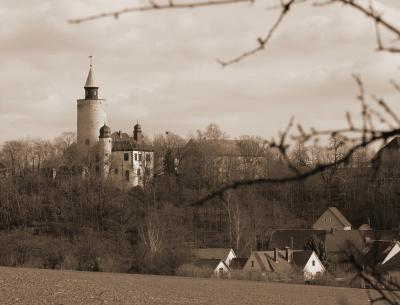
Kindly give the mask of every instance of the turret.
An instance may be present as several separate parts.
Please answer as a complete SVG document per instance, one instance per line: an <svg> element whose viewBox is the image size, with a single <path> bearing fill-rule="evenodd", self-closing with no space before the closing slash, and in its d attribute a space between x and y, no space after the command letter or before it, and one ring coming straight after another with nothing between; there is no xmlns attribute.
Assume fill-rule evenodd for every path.
<svg viewBox="0 0 400 305"><path fill-rule="evenodd" d="M85 99L98 99L98 91L99 87L95 85L92 68L92 64L91 63L90 67L86 82L84 87L85 91Z"/></svg>
<svg viewBox="0 0 400 305"><path fill-rule="evenodd" d="M99 163L100 174L104 180L107 178L110 170L111 155L112 149L112 145L111 128L105 124L100 128L99 133L99 159L100 165Z"/></svg>
<svg viewBox="0 0 400 305"><path fill-rule="evenodd" d="M95 145L98 141L99 130L106 121L105 100L98 98L98 91L99 87L95 85L92 61L90 64L89 72L84 86L85 92L85 98L77 100L77 136L78 148L82 155L87 155L91 147Z"/></svg>
<svg viewBox="0 0 400 305"><path fill-rule="evenodd" d="M134 140L140 145L141 144L143 140L143 136L141 128L141 126L138 122L134 127L133 136Z"/></svg>

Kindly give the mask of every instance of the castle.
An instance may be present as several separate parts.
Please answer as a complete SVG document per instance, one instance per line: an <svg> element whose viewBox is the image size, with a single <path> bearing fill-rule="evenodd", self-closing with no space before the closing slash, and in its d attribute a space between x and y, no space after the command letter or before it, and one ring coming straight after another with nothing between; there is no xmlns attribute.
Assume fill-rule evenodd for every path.
<svg viewBox="0 0 400 305"><path fill-rule="evenodd" d="M127 189L137 186L142 186L153 176L154 153L151 147L145 143L140 124L134 125L132 136L126 133L120 131L112 133L110 128L107 124L106 103L105 99L100 99L98 95L99 88L94 81L93 67L91 61L89 71L86 82L84 86L85 92L85 99L77 99L77 148L80 156L86 161L89 168L94 168L95 172L105 180L109 181L122 189Z"/></svg>

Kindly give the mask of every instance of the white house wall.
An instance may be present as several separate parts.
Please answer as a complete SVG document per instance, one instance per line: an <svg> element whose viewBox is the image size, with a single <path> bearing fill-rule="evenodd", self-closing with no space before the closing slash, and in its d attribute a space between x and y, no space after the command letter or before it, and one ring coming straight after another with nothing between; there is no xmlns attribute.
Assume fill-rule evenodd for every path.
<svg viewBox="0 0 400 305"><path fill-rule="evenodd" d="M384 264L400 251L400 243L398 242L395 243L395 244L389 252L388 254L382 262L382 264Z"/></svg>
<svg viewBox="0 0 400 305"><path fill-rule="evenodd" d="M304 274L306 275L310 275L315 276L319 273L321 274L325 272L325 269L323 265L316 254L314 253L316 252L312 252L312 253L303 270ZM314 267L313 265L313 260L315 263Z"/></svg>
<svg viewBox="0 0 400 305"><path fill-rule="evenodd" d="M231 248L225 260L224 261L227 266L230 266L230 264L233 258L236 258L236 255L232 249Z"/></svg>
<svg viewBox="0 0 400 305"><path fill-rule="evenodd" d="M217 278L219 275L219 271L221 267L223 271L223 273L225 276L230 275L230 270L227 266L223 261L221 261L214 270L214 274Z"/></svg>

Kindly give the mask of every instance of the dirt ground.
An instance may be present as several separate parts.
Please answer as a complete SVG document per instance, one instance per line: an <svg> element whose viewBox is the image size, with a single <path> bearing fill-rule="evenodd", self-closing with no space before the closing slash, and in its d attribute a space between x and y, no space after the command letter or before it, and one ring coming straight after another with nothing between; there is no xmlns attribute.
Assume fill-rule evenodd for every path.
<svg viewBox="0 0 400 305"><path fill-rule="evenodd" d="M169 304L180 304L259 305L290 305L294 304L305 305L315 304L324 305L333 304L346 305L369 305L367 290L355 289L270 283L230 280L206 279L161 276L64 271L0 267L0 305L34 304L43 305L74 305L105 304L109 305L132 304L148 305Z"/></svg>

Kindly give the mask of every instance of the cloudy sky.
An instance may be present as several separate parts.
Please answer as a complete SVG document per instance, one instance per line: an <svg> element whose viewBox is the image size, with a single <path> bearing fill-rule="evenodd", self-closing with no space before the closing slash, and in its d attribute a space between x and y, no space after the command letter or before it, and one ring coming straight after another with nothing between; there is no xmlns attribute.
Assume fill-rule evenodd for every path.
<svg viewBox="0 0 400 305"><path fill-rule="evenodd" d="M308 4L299 5L288 16L265 51L233 66L222 68L216 63L215 58L229 59L254 46L256 38L266 33L279 12L265 9L268 1L259 1L255 6L237 5L190 10L148 12L123 15L118 19L104 19L76 25L67 24L68 19L141 4L136 0L89 0L85 1L57 0L0 0L0 120L1 124L0 141L28 137L52 138L64 131L76 131L76 99L83 97L83 87L88 71L88 55L94 55L95 78L100 87L100 96L108 100L108 122L113 130L130 131L137 119L141 122L145 133L151 135L169 130L184 136L203 128L210 122L215 122L233 137L246 134L272 137L284 128L292 115L306 126L326 128L345 126L344 111L359 112L359 105L354 98L357 90L351 77L351 73L359 73L363 78L368 91L384 97L400 112L398 99L389 83L390 78L399 78L400 56L374 52L375 45L374 26L359 13L340 5L316 8ZM387 17L400 25L400 0L381 0L379 7Z"/></svg>

